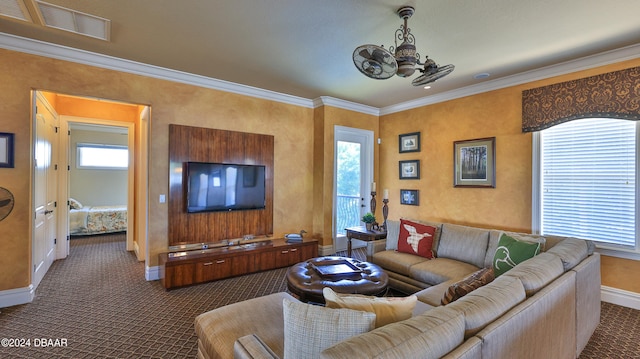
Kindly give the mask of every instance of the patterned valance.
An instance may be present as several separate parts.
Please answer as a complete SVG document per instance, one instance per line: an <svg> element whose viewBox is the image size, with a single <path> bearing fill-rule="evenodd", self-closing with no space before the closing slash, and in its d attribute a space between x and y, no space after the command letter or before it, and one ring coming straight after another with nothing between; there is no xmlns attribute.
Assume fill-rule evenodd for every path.
<svg viewBox="0 0 640 359"><path fill-rule="evenodd" d="M580 118L601 117L634 120L640 120L640 67L627 69L576 80L541 87L523 91L522 104L522 132L529 132L542 130L558 124Z"/></svg>

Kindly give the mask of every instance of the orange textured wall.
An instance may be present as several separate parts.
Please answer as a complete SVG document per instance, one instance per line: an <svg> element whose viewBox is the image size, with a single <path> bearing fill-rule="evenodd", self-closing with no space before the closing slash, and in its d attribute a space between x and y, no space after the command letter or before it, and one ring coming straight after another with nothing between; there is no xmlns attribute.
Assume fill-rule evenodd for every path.
<svg viewBox="0 0 640 359"><path fill-rule="evenodd" d="M389 218L410 217L485 227L492 227L523 231L530 228L531 216L530 204L531 192L531 135L520 133L520 123L516 119L520 114L520 108L514 104L519 103L520 93L511 89L504 89L388 115L381 117L380 130L382 139L380 159L381 166L380 185L390 191ZM496 136L496 188L453 188L453 141ZM398 135L412 132L421 132L421 152L399 154L398 145ZM420 160L420 180L399 180L399 164L400 160ZM400 205L400 189L419 189L420 206Z"/></svg>

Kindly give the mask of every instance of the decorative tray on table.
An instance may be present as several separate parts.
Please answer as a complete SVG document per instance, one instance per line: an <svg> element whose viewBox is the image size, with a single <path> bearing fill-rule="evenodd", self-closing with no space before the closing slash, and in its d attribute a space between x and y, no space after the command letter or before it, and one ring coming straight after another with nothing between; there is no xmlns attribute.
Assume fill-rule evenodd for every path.
<svg viewBox="0 0 640 359"><path fill-rule="evenodd" d="M355 275L358 275L363 271L355 265L349 261L345 259L329 259L327 260L317 261L312 264L313 268L317 271L320 276L325 277L339 278L342 277L351 277Z"/></svg>

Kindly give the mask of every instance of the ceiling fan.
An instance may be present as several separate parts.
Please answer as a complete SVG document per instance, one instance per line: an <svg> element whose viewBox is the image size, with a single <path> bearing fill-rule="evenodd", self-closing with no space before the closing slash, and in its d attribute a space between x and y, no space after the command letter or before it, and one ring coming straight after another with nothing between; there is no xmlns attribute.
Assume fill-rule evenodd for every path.
<svg viewBox="0 0 640 359"><path fill-rule="evenodd" d="M427 57L424 62L420 62L420 55L416 52L415 38L407 24L409 18L414 14L415 10L412 6L404 6L397 10L397 14L405 23L396 30L395 43L395 48L392 46L389 51L382 46L379 46L370 44L358 46L353 53L353 61L358 70L366 76L375 79L381 80L390 78L394 75L401 77L410 77L417 71L423 73L412 81L413 86L421 86L435 81L451 73L454 69L454 65L450 64L449 65L439 66L432 60ZM416 68L416 64L424 67L422 68ZM402 44L398 45L398 40L402 40Z"/></svg>

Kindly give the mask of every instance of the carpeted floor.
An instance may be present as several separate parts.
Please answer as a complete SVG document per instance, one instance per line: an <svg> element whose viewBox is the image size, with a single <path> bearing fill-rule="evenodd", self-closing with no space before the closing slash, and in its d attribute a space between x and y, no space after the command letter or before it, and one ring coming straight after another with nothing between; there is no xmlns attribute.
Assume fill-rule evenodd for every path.
<svg viewBox="0 0 640 359"><path fill-rule="evenodd" d="M126 252L124 235L117 234L72 239L70 255L67 259L55 262L37 290L35 300L29 304L0 309L0 338L19 338L30 339L30 346L21 348L0 347L0 358L194 358L197 350L193 321L196 315L227 304L280 291L286 291L285 268L165 292L158 281L148 282L144 280L144 265L136 260L133 254ZM640 312L603 302L602 311L602 322L580 358L640 358ZM354 250L354 257L364 259L364 250ZM51 343L64 346L51 348Z"/></svg>

